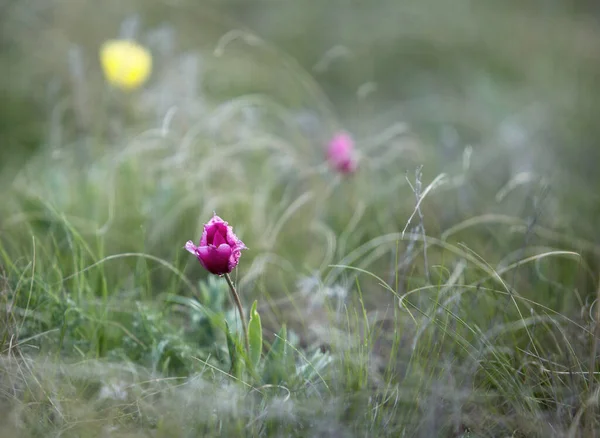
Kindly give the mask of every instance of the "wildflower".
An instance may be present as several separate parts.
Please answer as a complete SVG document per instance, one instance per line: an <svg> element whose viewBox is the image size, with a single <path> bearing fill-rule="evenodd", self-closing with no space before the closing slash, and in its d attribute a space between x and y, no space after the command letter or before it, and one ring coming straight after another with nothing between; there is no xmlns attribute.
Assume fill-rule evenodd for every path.
<svg viewBox="0 0 600 438"><path fill-rule="evenodd" d="M233 232L232 227L215 214L211 220L205 226L200 241L199 246L195 246L192 241L188 241L185 246L185 249L196 256L204 268L213 274L222 275L230 273L238 264L242 249L246 249L245 245Z"/></svg>
<svg viewBox="0 0 600 438"><path fill-rule="evenodd" d="M345 132L338 132L330 141L327 150L327 159L332 167L337 171L344 174L353 173L357 168L358 164L354 148L354 142L351 136Z"/></svg>
<svg viewBox="0 0 600 438"><path fill-rule="evenodd" d="M120 88L127 90L131 90L139 87L145 82L150 74L152 67L152 58L150 52L145 48L131 40L109 40L102 45L100 52L100 59L104 74L108 82Z"/></svg>

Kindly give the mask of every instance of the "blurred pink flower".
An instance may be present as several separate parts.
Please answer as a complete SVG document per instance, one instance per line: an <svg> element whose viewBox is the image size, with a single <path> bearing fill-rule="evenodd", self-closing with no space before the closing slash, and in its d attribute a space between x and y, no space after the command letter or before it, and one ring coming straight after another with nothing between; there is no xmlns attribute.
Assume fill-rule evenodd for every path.
<svg viewBox="0 0 600 438"><path fill-rule="evenodd" d="M345 132L337 132L329 142L327 150L327 159L330 165L338 172L346 174L354 172L358 166L357 158L354 149L354 142L351 136Z"/></svg>
<svg viewBox="0 0 600 438"><path fill-rule="evenodd" d="M246 249L245 245L233 232L232 227L215 214L205 226L198 247L191 240L186 243L185 249L196 256L204 268L213 274L219 275L223 275L232 271L238 264L242 249Z"/></svg>

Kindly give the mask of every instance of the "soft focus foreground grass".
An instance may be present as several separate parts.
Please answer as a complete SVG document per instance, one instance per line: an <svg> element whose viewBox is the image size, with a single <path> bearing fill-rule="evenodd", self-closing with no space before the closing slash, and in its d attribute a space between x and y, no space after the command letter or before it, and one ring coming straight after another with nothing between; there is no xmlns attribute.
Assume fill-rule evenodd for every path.
<svg viewBox="0 0 600 438"><path fill-rule="evenodd" d="M360 55L356 61L338 60L313 72L341 110L336 111L317 82L293 59L249 33L242 32L213 9L135 2L77 3L55 1L9 6L2 32L9 36L2 60L11 72L4 85L15 103L2 119L13 149L30 143L35 152L7 151L1 176L6 188L0 195L0 300L2 307L0 398L1 436L591 436L597 427L598 384L594 342L597 280L593 219L595 176L573 175L579 156L587 154L585 119L589 107L569 113L581 100L572 78L591 78L592 64L583 55L597 45L596 34L568 37L572 22L551 15L533 20L530 11L458 8L441 21L424 7L394 8L387 3L363 11L311 6L291 8L286 22L330 30L316 33L309 48L345 43ZM269 344L285 323L295 364L276 384L231 377L226 339L215 319L237 323L222 280L210 278L182 247L188 239L196 240L213 211L229 221L249 248L234 274L246 307L256 298ZM156 68L146 87L128 95L106 87L97 63L97 49L134 12L139 12L138 39L152 49ZM329 172L322 162L322 144L341 126L354 131L363 157L359 173L345 180ZM529 63L507 38L510 24L521 23L519 38L532 46ZM383 18L393 12L403 26L385 20L373 35L358 30L373 17ZM308 67L323 55L299 44L295 54ZM369 98L356 97L356 88L375 79L380 88ZM551 68L564 53L570 53L580 70ZM382 39L372 64L359 62L377 38ZM403 68L382 63L402 51ZM409 225L417 201L413 188L427 194ZM555 23L561 23L551 42L540 41ZM252 16L245 17L264 32L278 34ZM560 161L568 138L574 159ZM561 38L590 44L574 51ZM314 18L327 9L330 21ZM41 51L38 41L45 41L53 48Z"/></svg>

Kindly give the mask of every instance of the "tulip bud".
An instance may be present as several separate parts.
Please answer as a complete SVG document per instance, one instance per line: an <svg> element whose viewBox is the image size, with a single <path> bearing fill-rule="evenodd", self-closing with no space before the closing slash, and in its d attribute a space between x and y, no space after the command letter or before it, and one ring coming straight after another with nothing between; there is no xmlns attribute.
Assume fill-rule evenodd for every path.
<svg viewBox="0 0 600 438"><path fill-rule="evenodd" d="M243 249L247 249L245 245L233 232L232 227L215 214L211 220L205 226L200 241L199 246L195 246L192 241L188 241L184 248L196 256L204 268L213 274L219 275L223 275L231 272L237 265Z"/></svg>
<svg viewBox="0 0 600 438"><path fill-rule="evenodd" d="M332 168L341 173L346 174L354 172L357 168L358 164L354 148L354 142L351 136L347 133L343 132L338 132L330 141L327 150L327 159Z"/></svg>

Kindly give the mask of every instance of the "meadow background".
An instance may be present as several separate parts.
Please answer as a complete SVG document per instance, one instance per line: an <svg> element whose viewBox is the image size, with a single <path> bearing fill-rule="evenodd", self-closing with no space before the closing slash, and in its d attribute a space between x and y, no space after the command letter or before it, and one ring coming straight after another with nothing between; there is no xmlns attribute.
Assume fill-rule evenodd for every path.
<svg viewBox="0 0 600 438"><path fill-rule="evenodd" d="M0 437L153 437L232 436L347 437L595 437L600 426L598 231L599 198L600 8L592 1L275 1L105 0L2 0L0 10ZM209 275L183 247L187 239L197 241L213 210L230 223L248 247L233 275L246 309L257 299L265 346L257 373L235 370L231 356L240 328L223 279ZM143 87L126 93L105 83L97 54L104 40L131 37L151 50L154 70ZM340 129L352 133L361 157L358 172L339 176L325 162L325 145ZM235 334L227 338L224 320Z"/></svg>

